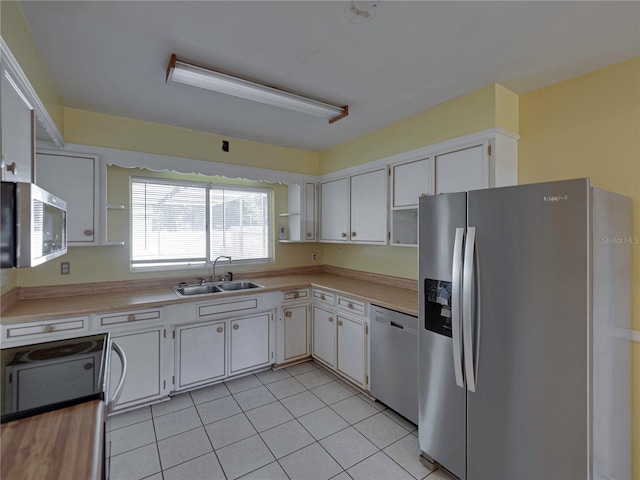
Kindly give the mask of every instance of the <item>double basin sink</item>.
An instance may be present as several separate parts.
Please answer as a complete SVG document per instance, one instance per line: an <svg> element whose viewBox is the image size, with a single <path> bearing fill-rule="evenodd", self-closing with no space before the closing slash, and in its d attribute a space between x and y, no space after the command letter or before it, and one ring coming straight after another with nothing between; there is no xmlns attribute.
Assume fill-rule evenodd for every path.
<svg viewBox="0 0 640 480"><path fill-rule="evenodd" d="M172 287L172 289L178 296L183 297L195 296L238 291L260 288L264 288L264 286L252 281L231 281L229 282L221 282L200 284L192 285L182 284Z"/></svg>

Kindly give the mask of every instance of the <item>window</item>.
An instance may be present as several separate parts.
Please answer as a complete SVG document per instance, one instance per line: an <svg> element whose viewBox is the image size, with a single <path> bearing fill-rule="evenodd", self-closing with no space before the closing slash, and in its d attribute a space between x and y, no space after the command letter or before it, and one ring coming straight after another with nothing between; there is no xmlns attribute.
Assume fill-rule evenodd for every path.
<svg viewBox="0 0 640 480"><path fill-rule="evenodd" d="M131 177L131 268L206 266L221 254L231 256L234 263L263 263L272 261L271 212L272 189L266 188L207 184Z"/></svg>

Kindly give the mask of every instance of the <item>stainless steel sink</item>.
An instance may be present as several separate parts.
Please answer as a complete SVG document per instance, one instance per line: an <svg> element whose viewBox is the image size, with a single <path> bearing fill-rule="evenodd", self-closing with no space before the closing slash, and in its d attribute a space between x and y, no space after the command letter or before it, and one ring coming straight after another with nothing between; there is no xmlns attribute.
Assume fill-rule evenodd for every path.
<svg viewBox="0 0 640 480"><path fill-rule="evenodd" d="M264 288L264 286L252 281L234 281L230 282L222 282L198 285L186 285L182 284L171 288L179 296L193 296L206 295L226 292L260 288Z"/></svg>
<svg viewBox="0 0 640 480"><path fill-rule="evenodd" d="M216 285L221 289L225 291L230 291L250 289L257 288L264 288L264 286L251 281L234 281L230 282L227 282Z"/></svg>

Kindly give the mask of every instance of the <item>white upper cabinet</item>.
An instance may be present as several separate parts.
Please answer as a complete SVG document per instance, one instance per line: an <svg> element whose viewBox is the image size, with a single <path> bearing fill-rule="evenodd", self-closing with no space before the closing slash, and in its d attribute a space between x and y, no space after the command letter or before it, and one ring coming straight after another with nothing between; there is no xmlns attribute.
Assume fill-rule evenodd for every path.
<svg viewBox="0 0 640 480"><path fill-rule="evenodd" d="M67 202L67 233L69 246L88 245L96 245L98 241L99 215L99 164L97 156L66 153L48 152L39 152L36 156L36 184Z"/></svg>
<svg viewBox="0 0 640 480"><path fill-rule="evenodd" d="M288 233L279 241L287 242L317 241L317 184L313 182L305 182L298 184L292 184L288 186L288 212L278 215L281 217L287 219L287 223L282 225L288 228Z"/></svg>
<svg viewBox="0 0 640 480"><path fill-rule="evenodd" d="M392 189L392 208L417 207L419 197L433 194L431 175L431 169L430 158L426 158L417 160L391 165Z"/></svg>
<svg viewBox="0 0 640 480"><path fill-rule="evenodd" d="M320 184L321 194L321 209L320 242L336 242L374 244L386 244L387 238L387 194L388 188L387 167L333 180L324 181Z"/></svg>
<svg viewBox="0 0 640 480"><path fill-rule="evenodd" d="M489 188L489 168L488 141L480 144L458 150L435 155L435 194L458 192Z"/></svg>
<svg viewBox="0 0 640 480"><path fill-rule="evenodd" d="M33 172L34 146L35 138L34 109L9 72L2 66L1 98L2 164L2 180L12 182L32 182Z"/></svg>
<svg viewBox="0 0 640 480"><path fill-rule="evenodd" d="M351 227L349 235L351 243L375 243L386 244L387 238L387 167L356 175L350 176L350 223Z"/></svg>
<svg viewBox="0 0 640 480"><path fill-rule="evenodd" d="M349 218L349 181L348 177L343 177L338 179L327 181L320 184L321 210L320 241L329 242L348 242Z"/></svg>

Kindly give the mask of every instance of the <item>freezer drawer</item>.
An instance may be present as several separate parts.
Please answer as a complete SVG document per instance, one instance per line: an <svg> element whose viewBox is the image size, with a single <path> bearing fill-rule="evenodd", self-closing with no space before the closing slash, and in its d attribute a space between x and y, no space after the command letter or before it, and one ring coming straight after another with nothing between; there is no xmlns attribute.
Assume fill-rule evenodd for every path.
<svg viewBox="0 0 640 480"><path fill-rule="evenodd" d="M371 393L374 397L412 422L418 424L418 318L372 305L370 314L371 334L370 360L371 364L370 389Z"/></svg>

